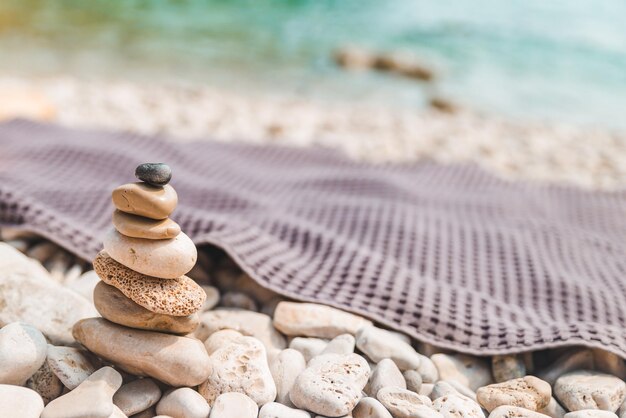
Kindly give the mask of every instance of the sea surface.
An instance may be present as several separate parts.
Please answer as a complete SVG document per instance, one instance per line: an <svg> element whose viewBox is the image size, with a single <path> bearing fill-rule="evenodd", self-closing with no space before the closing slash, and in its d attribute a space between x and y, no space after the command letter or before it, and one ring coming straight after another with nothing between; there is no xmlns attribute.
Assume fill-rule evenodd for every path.
<svg viewBox="0 0 626 418"><path fill-rule="evenodd" d="M0 0L0 74L48 76L108 77L136 80L178 80L205 82L219 87L254 93L267 91L333 100L351 100L396 106L422 107L427 96L434 94L479 111L523 119L527 118L626 129L626 0L478 0L468 1L436 0L149 0ZM338 69L332 59L333 51L350 44L378 51L408 51L436 70L438 79L433 86L376 72L351 73Z"/></svg>

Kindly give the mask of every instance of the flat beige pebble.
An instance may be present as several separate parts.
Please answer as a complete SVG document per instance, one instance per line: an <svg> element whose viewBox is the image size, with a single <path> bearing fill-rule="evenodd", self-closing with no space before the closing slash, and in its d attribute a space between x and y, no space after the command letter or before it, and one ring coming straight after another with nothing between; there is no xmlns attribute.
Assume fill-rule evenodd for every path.
<svg viewBox="0 0 626 418"><path fill-rule="evenodd" d="M479 388L476 393L478 402L488 411L491 411L497 407L503 405L516 406L535 411L541 410L547 406L550 401L552 395L551 386L546 382L533 376L528 376L494 384Z"/></svg>
<svg viewBox="0 0 626 418"><path fill-rule="evenodd" d="M210 418L257 418L258 410L257 404L251 399L245 395L240 393L223 393L215 401L210 413Z"/></svg>
<svg viewBox="0 0 626 418"><path fill-rule="evenodd" d="M107 284L113 286L122 292L128 298L151 312L176 316L189 316L201 309L205 299L206 295L202 288L191 279L186 276L182 276L176 279L164 280L142 274L128 268L114 260L105 251L101 251L93 261L94 268L100 278Z"/></svg>
<svg viewBox="0 0 626 418"><path fill-rule="evenodd" d="M305 411L292 408L277 402L273 402L265 404L260 410L258 418L310 418L310 414Z"/></svg>
<svg viewBox="0 0 626 418"><path fill-rule="evenodd" d="M426 397L404 389L391 387L387 387L382 389L378 392L376 397L379 402L391 413L394 418L414 418L430 411L434 414L440 416L442 415L432 409L432 403L430 399Z"/></svg>
<svg viewBox="0 0 626 418"><path fill-rule="evenodd" d="M68 347L48 345L47 352L47 361L52 371L68 389L73 390L92 374L96 369L85 354L85 351L74 347Z"/></svg>
<svg viewBox="0 0 626 418"><path fill-rule="evenodd" d="M38 393L30 389L12 385L0 384L0 413L8 418L39 418L44 408L44 403Z"/></svg>
<svg viewBox="0 0 626 418"><path fill-rule="evenodd" d="M616 414L610 411L593 409L588 410L581 410L570 412L565 415L565 418L616 418L617 416Z"/></svg>
<svg viewBox="0 0 626 418"><path fill-rule="evenodd" d="M469 398L462 395L456 395L452 394L437 398L433 403L432 407L445 418L486 418L479 404Z"/></svg>
<svg viewBox="0 0 626 418"><path fill-rule="evenodd" d="M178 201L178 197L176 192L173 187L169 185L162 186L152 186L142 182L123 184L112 191L112 200L115 207L119 210L123 212L158 220L167 218L176 208Z"/></svg>
<svg viewBox="0 0 626 418"><path fill-rule="evenodd" d="M490 364L486 359L462 354L433 354L431 359L438 369L440 380L453 380L469 388L474 391L481 387L486 386L492 383L491 369Z"/></svg>
<svg viewBox="0 0 626 418"><path fill-rule="evenodd" d="M49 403L51 400L55 399L61 395L65 387L55 374L52 371L46 360L40 368L26 383L26 387L30 388L40 395L45 405Z"/></svg>
<svg viewBox="0 0 626 418"><path fill-rule="evenodd" d="M120 374L110 367L103 367L92 374L76 388L70 392L50 402L45 408L40 418L82 418L86 417L95 418L109 418L114 412L114 407L112 399L114 394L120 387L122 383L122 378Z"/></svg>
<svg viewBox="0 0 626 418"><path fill-rule="evenodd" d="M114 363L124 370L136 375L152 377L172 386L195 386L205 381L211 372L210 367L209 357L202 343L196 339L168 334L126 328L101 318L89 318L76 323L73 330L75 338L90 351L97 355ZM147 357L146 353L152 354Z"/></svg>
<svg viewBox="0 0 626 418"><path fill-rule="evenodd" d="M623 380L611 375L589 371L575 371L566 374L558 378L554 386L554 392L557 399L570 411L575 411L587 409L600 409L615 412L620 406L626 397L626 384Z"/></svg>
<svg viewBox="0 0 626 418"><path fill-rule="evenodd" d="M548 416L538 412L514 406L504 405L506 406L500 406L496 408L490 413L488 418L548 418Z"/></svg>
<svg viewBox="0 0 626 418"><path fill-rule="evenodd" d="M18 322L14 322L4 326L0 330L0 384L23 385L29 378L35 374L45 361L47 346L45 338L41 332L32 326Z"/></svg>
<svg viewBox="0 0 626 418"><path fill-rule="evenodd" d="M390 412L376 399L372 397L365 397L360 400L355 408L352 412L353 418L393 418Z"/></svg>
<svg viewBox="0 0 626 418"><path fill-rule="evenodd" d="M186 316L175 316L152 312L136 303L132 300L124 295L120 290L103 282L99 282L94 289L94 306L103 317L112 322L132 328L179 334L188 334L194 331L199 324L199 317L197 313Z"/></svg>
<svg viewBox="0 0 626 418"><path fill-rule="evenodd" d="M406 343L391 332L372 326L362 328L357 332L356 339L356 345L368 358L374 362L379 362L386 358L393 360L400 370L414 370L420 368L420 357L413 347Z"/></svg>
<svg viewBox="0 0 626 418"><path fill-rule="evenodd" d="M371 321L350 313L328 306L310 303L283 302L278 304L274 313L274 325L281 333L291 336L301 336L325 338L333 338L339 335L349 333L347 334L355 335L359 329L372 324Z"/></svg>
<svg viewBox="0 0 626 418"><path fill-rule="evenodd" d="M130 237L156 240L163 239L170 239L176 237L181 231L180 226L175 222L169 218L158 220L151 219L140 216L130 214L117 210L113 212L112 222L117 231L123 235Z"/></svg>
<svg viewBox="0 0 626 418"><path fill-rule="evenodd" d="M190 388L185 387L172 390L164 395L157 405L156 412L162 415L169 415L176 418L209 418L210 407L204 398L196 391Z"/></svg>
<svg viewBox="0 0 626 418"><path fill-rule="evenodd" d="M293 349L284 349L276 355L272 357L269 363L271 373L275 383L277 391L276 401L289 407L293 406L289 394L298 376L306 367L306 363L304 358L300 352Z"/></svg>
<svg viewBox="0 0 626 418"><path fill-rule="evenodd" d="M182 232L172 239L156 240L151 240L127 237L121 234L116 229L111 229L105 236L103 242L104 250L116 261L130 269L148 276L166 279L175 279L182 276L191 270L197 261L197 249L189 237Z"/></svg>
<svg viewBox="0 0 626 418"><path fill-rule="evenodd" d="M147 378L143 378L132 381L121 386L119 390L113 395L113 403L126 415L130 416L146 410L157 403L161 397L161 390L154 380Z"/></svg>
<svg viewBox="0 0 626 418"><path fill-rule="evenodd" d="M380 389L388 386L406 389L406 382L402 373L391 359L382 359L376 366L371 374L368 384L365 391L370 396L375 397Z"/></svg>

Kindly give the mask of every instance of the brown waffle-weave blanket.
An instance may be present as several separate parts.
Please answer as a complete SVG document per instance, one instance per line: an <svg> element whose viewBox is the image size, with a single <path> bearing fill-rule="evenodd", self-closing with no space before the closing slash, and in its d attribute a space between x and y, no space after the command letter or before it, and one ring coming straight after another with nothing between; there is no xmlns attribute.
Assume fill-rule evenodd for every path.
<svg viewBox="0 0 626 418"><path fill-rule="evenodd" d="M296 299L324 303L362 314L427 342L476 354L506 353L570 344L602 347L626 357L626 192L611 193L587 192L571 188L514 183L497 179L473 166L444 166L433 163L377 166L350 161L331 151L199 142L179 144L129 134L79 131L21 121L0 125L0 224L33 230L90 260L101 247L101 238L111 221L110 191L119 184L132 181L135 165L148 161L165 161L172 167L180 204L173 217L197 244L212 243L225 249L254 279L270 289Z"/></svg>

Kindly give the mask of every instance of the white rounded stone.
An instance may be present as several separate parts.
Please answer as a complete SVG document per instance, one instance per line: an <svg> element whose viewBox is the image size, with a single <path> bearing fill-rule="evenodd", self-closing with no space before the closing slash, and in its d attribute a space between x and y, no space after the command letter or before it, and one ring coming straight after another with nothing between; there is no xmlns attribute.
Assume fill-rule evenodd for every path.
<svg viewBox="0 0 626 418"><path fill-rule="evenodd" d="M376 366L371 374L366 392L372 397L376 397L378 391L384 387L396 387L406 389L406 382L402 373L391 359L382 359Z"/></svg>
<svg viewBox="0 0 626 418"><path fill-rule="evenodd" d="M486 386L492 383L491 368L489 363L483 358L460 354L440 354L431 355L431 359L437 368L439 373L439 380L453 380L469 388L474 391L481 387Z"/></svg>
<svg viewBox="0 0 626 418"><path fill-rule="evenodd" d="M327 340L316 338L296 337L291 340L289 344L289 348L299 351L304 357L306 362L310 361L313 357L320 355L324 350L328 344Z"/></svg>
<svg viewBox="0 0 626 418"><path fill-rule="evenodd" d="M424 383L421 375L418 371L414 370L408 370L403 372L403 376L405 380L407 389L414 392L419 393Z"/></svg>
<svg viewBox="0 0 626 418"><path fill-rule="evenodd" d="M605 410L591 409L586 410L581 410L570 412L565 414L565 418L615 418L618 416L613 412Z"/></svg>
<svg viewBox="0 0 626 418"><path fill-rule="evenodd" d="M330 340L324 349L321 354L349 354L354 352L356 342L355 337L350 334L342 334Z"/></svg>
<svg viewBox="0 0 626 418"><path fill-rule="evenodd" d="M161 390L154 380L149 378L138 379L123 385L120 388L113 396L113 403L126 415L130 416L146 410L156 404L161 397Z"/></svg>
<svg viewBox="0 0 626 418"><path fill-rule="evenodd" d="M445 418L486 418L480 406L472 400L462 395L453 395L438 397L433 403L433 408Z"/></svg>
<svg viewBox="0 0 626 418"><path fill-rule="evenodd" d="M215 401L210 413L210 418L257 418L258 410L258 405L252 399L241 393L231 392L221 394Z"/></svg>
<svg viewBox="0 0 626 418"><path fill-rule="evenodd" d="M289 398L289 394L298 376L306 367L306 363L304 358L300 352L293 349L285 349L280 352L270 360L270 370L276 385L277 392L276 401L291 407L293 404Z"/></svg>
<svg viewBox="0 0 626 418"><path fill-rule="evenodd" d="M394 418L408 418L419 417L428 412L429 416L442 415L431 409L432 403L429 398L404 389L392 387L384 387L377 394L378 401L391 413ZM430 414L429 410L435 414Z"/></svg>
<svg viewBox="0 0 626 418"><path fill-rule="evenodd" d="M489 414L489 418L548 418L548 416L538 412L514 406L503 405L496 408Z"/></svg>
<svg viewBox="0 0 626 418"><path fill-rule="evenodd" d="M614 412L618 409L626 397L626 384L623 380L611 375L590 371L582 371L569 372L557 379L554 388L555 395L560 402L570 411L575 411L589 409L599 409Z"/></svg>
<svg viewBox="0 0 626 418"><path fill-rule="evenodd" d="M44 408L44 404L42 399L38 393L30 389L19 386L0 384L0 413L8 418L39 418Z"/></svg>
<svg viewBox="0 0 626 418"><path fill-rule="evenodd" d="M393 418L391 414L377 399L370 397L365 397L360 400L355 408L352 412L352 418Z"/></svg>
<svg viewBox="0 0 626 418"><path fill-rule="evenodd" d="M219 349L227 345L240 339L244 335L239 332L234 330L228 329L223 329L212 334L208 337L204 343L205 348L209 356Z"/></svg>
<svg viewBox="0 0 626 418"><path fill-rule="evenodd" d="M278 304L274 313L274 326L284 334L291 336L301 336L325 338L333 338L339 335L349 333L347 334L355 335L359 329L372 324L371 321L350 313L325 305L310 303L305 303L287 302L283 301Z"/></svg>
<svg viewBox="0 0 626 418"><path fill-rule="evenodd" d="M310 414L307 412L302 410L294 409L280 403L274 402L265 404L260 410L259 413L258 418L310 418Z"/></svg>
<svg viewBox="0 0 626 418"><path fill-rule="evenodd" d="M73 347L68 347L48 345L47 353L47 361L52 371L68 389L73 390L96 370L89 360L85 355L83 350Z"/></svg>
<svg viewBox="0 0 626 418"><path fill-rule="evenodd" d="M541 410L547 406L551 398L551 386L546 382L533 376L527 376L525 377L511 380L482 387L476 392L478 403L488 411L491 411L499 406L505 405L516 406L535 411Z"/></svg>
<svg viewBox="0 0 626 418"><path fill-rule="evenodd" d="M46 356L46 348L47 344L45 338L41 332L32 326L23 323L15 322L4 326L0 331L0 384L9 384L21 386L41 367L45 360Z"/></svg>
<svg viewBox="0 0 626 418"><path fill-rule="evenodd" d="M420 355L408 344L397 337L394 333L373 326L361 328L356 336L356 344L359 349L368 356L369 359L375 362L379 362L386 358L393 360L400 370L405 370L418 369L420 366Z"/></svg>
<svg viewBox="0 0 626 418"><path fill-rule="evenodd" d="M163 415L167 415L178 418L208 418L210 412L210 408L206 400L196 391L190 388L185 387L172 390L164 395L157 405L156 410L157 414Z"/></svg>

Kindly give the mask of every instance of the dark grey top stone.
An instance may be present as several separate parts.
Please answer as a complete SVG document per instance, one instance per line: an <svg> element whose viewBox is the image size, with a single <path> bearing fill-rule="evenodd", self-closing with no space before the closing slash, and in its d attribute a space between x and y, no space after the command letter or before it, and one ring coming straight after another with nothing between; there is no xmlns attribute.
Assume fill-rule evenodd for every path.
<svg viewBox="0 0 626 418"><path fill-rule="evenodd" d="M143 163L136 167L135 174L136 178L147 183L157 186L164 186L171 180L172 174L171 168L166 163Z"/></svg>

